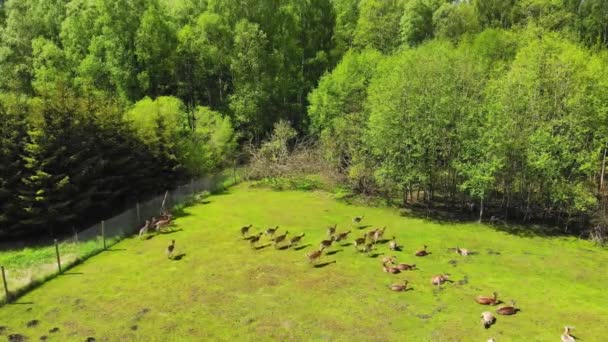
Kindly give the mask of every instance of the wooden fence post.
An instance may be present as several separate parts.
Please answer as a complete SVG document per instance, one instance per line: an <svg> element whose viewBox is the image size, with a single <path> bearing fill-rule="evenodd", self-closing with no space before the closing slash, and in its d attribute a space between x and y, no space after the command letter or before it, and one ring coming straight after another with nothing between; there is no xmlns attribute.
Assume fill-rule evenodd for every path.
<svg viewBox="0 0 608 342"><path fill-rule="evenodd" d="M138 201L136 204L137 223L137 225L141 224L142 222L141 216L140 205Z"/></svg>
<svg viewBox="0 0 608 342"><path fill-rule="evenodd" d="M105 222L103 219L101 222L101 229L103 244L103 248L105 251L106 247L106 243L105 228Z"/></svg>
<svg viewBox="0 0 608 342"><path fill-rule="evenodd" d="M5 293L6 298L6 302L9 303L10 301L10 294L8 289L4 266L0 266L2 277Z"/></svg>
<svg viewBox="0 0 608 342"><path fill-rule="evenodd" d="M58 267L59 273L61 273L62 272L60 256L59 250L58 243L57 239L54 239L55 249L56 251L56 255Z"/></svg>

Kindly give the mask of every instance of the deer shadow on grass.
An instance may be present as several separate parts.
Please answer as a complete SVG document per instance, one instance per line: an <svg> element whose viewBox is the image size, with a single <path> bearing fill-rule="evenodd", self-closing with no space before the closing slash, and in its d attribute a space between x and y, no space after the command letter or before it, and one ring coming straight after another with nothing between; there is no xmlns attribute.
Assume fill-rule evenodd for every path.
<svg viewBox="0 0 608 342"><path fill-rule="evenodd" d="M352 243L349 242L349 243L340 244L340 246L345 247L352 246Z"/></svg>
<svg viewBox="0 0 608 342"><path fill-rule="evenodd" d="M170 260L175 261L179 261L183 259L184 257L185 259L186 253L181 253L176 255Z"/></svg>
<svg viewBox="0 0 608 342"><path fill-rule="evenodd" d="M333 250L326 253L326 255L333 255L339 253L343 251L343 249L338 249L340 250Z"/></svg>
<svg viewBox="0 0 608 342"><path fill-rule="evenodd" d="M257 250L260 250L268 247L272 245L270 244L267 244L263 245L254 247L256 251Z"/></svg>
<svg viewBox="0 0 608 342"><path fill-rule="evenodd" d="M375 253L367 255L371 258L377 258L379 256L385 254L383 253Z"/></svg>
<svg viewBox="0 0 608 342"><path fill-rule="evenodd" d="M309 247L313 245L311 244L308 244L304 245L293 248L293 250L299 251Z"/></svg>
<svg viewBox="0 0 608 342"><path fill-rule="evenodd" d="M336 260L334 260L332 261L326 262L318 264L316 264L315 263L314 268L323 268L331 264L335 264L336 262Z"/></svg>
<svg viewBox="0 0 608 342"><path fill-rule="evenodd" d="M158 233L162 235L167 235L182 231L184 230L181 228L178 229L164 230L162 230Z"/></svg>
<svg viewBox="0 0 608 342"><path fill-rule="evenodd" d="M358 230L361 230L372 227L372 225L360 225L356 227Z"/></svg>

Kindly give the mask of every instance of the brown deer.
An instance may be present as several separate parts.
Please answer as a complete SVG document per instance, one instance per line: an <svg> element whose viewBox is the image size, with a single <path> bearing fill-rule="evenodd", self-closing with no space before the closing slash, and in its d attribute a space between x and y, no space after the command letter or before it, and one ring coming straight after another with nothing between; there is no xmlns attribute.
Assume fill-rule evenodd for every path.
<svg viewBox="0 0 608 342"><path fill-rule="evenodd" d="M277 248L278 244L284 241L289 233L287 230L284 234L276 237L273 242L274 242L274 247Z"/></svg>
<svg viewBox="0 0 608 342"><path fill-rule="evenodd" d="M362 246L364 246L366 241L366 236L364 233L363 237L355 239L353 244L356 250L359 251L360 251L359 247Z"/></svg>
<svg viewBox="0 0 608 342"><path fill-rule="evenodd" d="M340 242L341 241L346 240L351 231L349 230L350 231L339 233L335 239L336 242Z"/></svg>
<svg viewBox="0 0 608 342"><path fill-rule="evenodd" d="M383 263L383 271L388 273L395 274L400 273L400 270L398 268L390 266L386 266L388 265L385 263Z"/></svg>
<svg viewBox="0 0 608 342"><path fill-rule="evenodd" d="M320 249L306 254L307 258L309 259L309 263L311 263L319 260L322 254L323 250L324 249Z"/></svg>
<svg viewBox="0 0 608 342"><path fill-rule="evenodd" d="M475 299L476 302L483 305L496 305L498 302L497 297L497 293L495 292L493 292L493 297L485 296L477 296Z"/></svg>
<svg viewBox="0 0 608 342"><path fill-rule="evenodd" d="M410 270L414 270L416 269L416 265L414 264L411 265L407 264L400 263L395 266L396 267L401 271Z"/></svg>
<svg viewBox="0 0 608 342"><path fill-rule="evenodd" d="M171 218L166 218L158 220L155 224L155 229L158 234L164 226L165 228L171 224Z"/></svg>
<svg viewBox="0 0 608 342"><path fill-rule="evenodd" d="M250 229L252 226L252 224L247 225L249 226L243 226L240 230L242 236L244 237L248 234Z"/></svg>
<svg viewBox="0 0 608 342"><path fill-rule="evenodd" d="M254 248L259 241L263 233L261 232L256 235L250 236L248 239L252 248Z"/></svg>
<svg viewBox="0 0 608 342"><path fill-rule="evenodd" d="M375 244L376 243L382 238L384 233L386 229L386 227L384 227L380 230L381 229L376 230L373 236L373 240Z"/></svg>
<svg viewBox="0 0 608 342"><path fill-rule="evenodd" d="M333 235L330 239L321 241L320 245L320 249L326 249L330 247L331 247L332 243L335 241L336 237L334 236Z"/></svg>
<svg viewBox="0 0 608 342"><path fill-rule="evenodd" d="M503 315L512 315L516 314L519 310L519 309L515 307L515 303L512 299L511 301L511 305L509 306L505 306L501 307L496 310L497 313Z"/></svg>
<svg viewBox="0 0 608 342"><path fill-rule="evenodd" d="M274 228L268 228L265 230L265 234L268 236L269 236L273 237L277 230L278 230L279 226L275 226Z"/></svg>
<svg viewBox="0 0 608 342"><path fill-rule="evenodd" d="M426 245L425 244L423 249L416 252L415 255L420 257L425 256L426 256L430 253L427 252L427 248L428 246Z"/></svg>
<svg viewBox="0 0 608 342"><path fill-rule="evenodd" d="M288 246L290 249L292 245L297 245L305 235L305 233L300 234L302 235L295 236L291 238Z"/></svg>
<svg viewBox="0 0 608 342"><path fill-rule="evenodd" d="M404 279L403 284L393 284L389 286L390 290L398 292L407 291L408 281Z"/></svg>
<svg viewBox="0 0 608 342"><path fill-rule="evenodd" d="M363 220L364 216L357 216L352 219L352 220L354 224L358 224Z"/></svg>
<svg viewBox="0 0 608 342"><path fill-rule="evenodd" d="M442 275L437 275L432 277L432 281L431 281L433 285L440 285L444 283L449 280L449 275L447 274L440 274Z"/></svg>
<svg viewBox="0 0 608 342"><path fill-rule="evenodd" d="M332 225L334 226L329 226L327 230L327 233L329 237L332 237L335 233L337 228L337 224Z"/></svg>

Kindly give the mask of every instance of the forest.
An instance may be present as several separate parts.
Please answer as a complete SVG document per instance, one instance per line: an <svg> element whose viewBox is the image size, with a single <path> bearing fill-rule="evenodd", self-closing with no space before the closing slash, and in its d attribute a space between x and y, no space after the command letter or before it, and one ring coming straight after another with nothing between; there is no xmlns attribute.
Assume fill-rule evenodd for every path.
<svg viewBox="0 0 608 342"><path fill-rule="evenodd" d="M246 162L244 145L260 146L279 122L287 122L300 137L309 137L341 184L360 194L386 197L405 206L413 202L468 208L481 220L548 223L599 240L606 236L608 197L604 184L608 139L608 2L604 0L79 0L0 0L0 236L57 235L113 212L129 203L193 178Z"/></svg>

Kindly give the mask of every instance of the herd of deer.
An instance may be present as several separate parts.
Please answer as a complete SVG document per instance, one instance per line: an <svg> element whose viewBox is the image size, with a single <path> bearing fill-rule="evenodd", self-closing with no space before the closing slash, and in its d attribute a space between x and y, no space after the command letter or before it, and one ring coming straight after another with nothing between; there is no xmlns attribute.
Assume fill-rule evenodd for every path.
<svg viewBox="0 0 608 342"><path fill-rule="evenodd" d="M279 228L278 226L250 235L250 231L253 226L251 224L240 229L241 236L250 243L251 247L255 249L263 234L269 236L276 249L280 244L284 244L284 248L289 248L299 243L306 234L295 235L291 239L287 239L288 231L281 235L275 235ZM328 239L321 241L318 249L305 254L310 263L318 262L323 254L332 244L346 241L351 231L337 232L337 224L327 228ZM356 250L367 255L373 251L378 242L381 242L387 227L383 227L364 232L362 236L353 240L353 244ZM382 270L387 273L396 274L404 271L417 270L415 264L398 263L395 256L382 258ZM498 300L498 296L495 291L492 296L478 296L474 299L477 304L494 306L503 303ZM510 305L500 306L495 312L501 315L515 315L519 310L513 300ZM496 319L492 312L486 311L481 314L481 323L487 329L495 323ZM447 282L451 282L449 274L439 274L431 278L431 285L439 286ZM388 288L393 291L400 292L410 291L408 279L400 283L391 284ZM560 339L564 342L572 342L576 339L570 333L571 327L566 327ZM391 251L402 251L394 236L388 242L388 246ZM463 256L468 256L474 254L470 250L458 247L450 249ZM427 250L428 246L424 246L413 254L417 257L424 257L430 254ZM357 216L352 219L353 225L358 226L365 216ZM496 342L493 338L486 342Z"/></svg>

